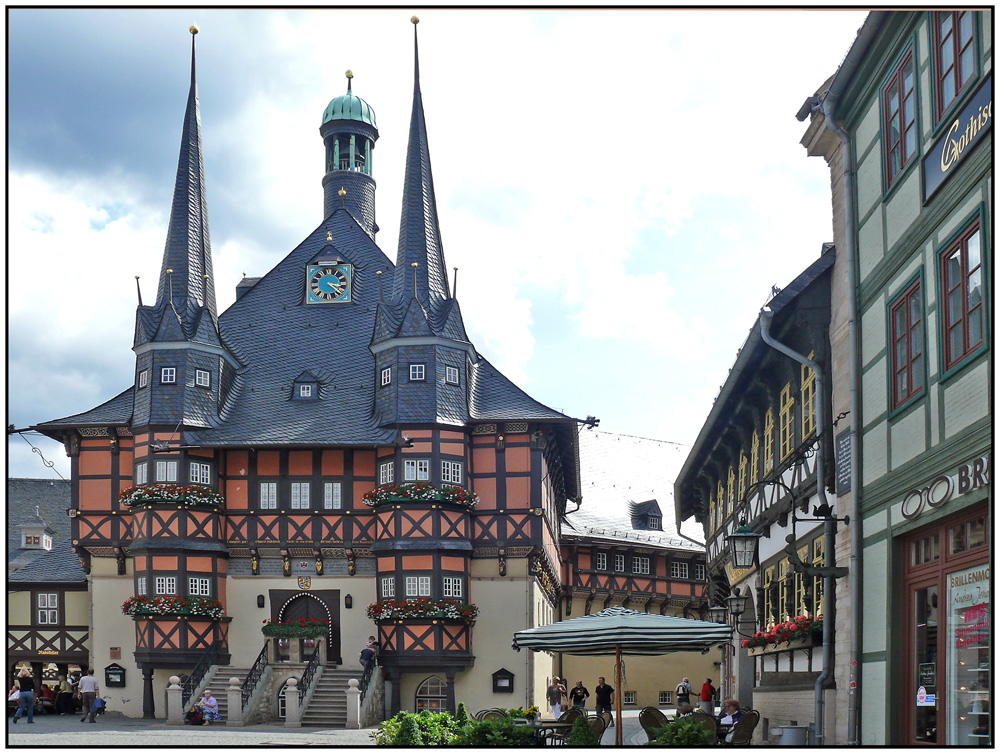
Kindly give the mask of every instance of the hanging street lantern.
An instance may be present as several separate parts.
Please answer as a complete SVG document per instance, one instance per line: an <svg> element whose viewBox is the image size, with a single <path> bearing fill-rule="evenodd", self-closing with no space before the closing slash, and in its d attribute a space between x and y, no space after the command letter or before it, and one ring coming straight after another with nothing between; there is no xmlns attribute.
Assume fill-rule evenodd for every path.
<svg viewBox="0 0 1000 754"><path fill-rule="evenodd" d="M734 568L740 569L751 568L756 563L758 543L761 535L754 532L744 521L727 537L729 543L732 563Z"/></svg>

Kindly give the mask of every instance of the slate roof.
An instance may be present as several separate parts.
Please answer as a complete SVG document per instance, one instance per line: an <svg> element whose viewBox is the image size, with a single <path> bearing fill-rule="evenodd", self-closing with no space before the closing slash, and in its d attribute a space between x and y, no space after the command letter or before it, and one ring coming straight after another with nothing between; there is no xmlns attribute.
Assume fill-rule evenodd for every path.
<svg viewBox="0 0 1000 754"><path fill-rule="evenodd" d="M479 360L473 364L470 377L470 415L473 420L488 421L521 420L567 420L569 417L544 405L532 398L501 373L485 357L479 356Z"/></svg>
<svg viewBox="0 0 1000 754"><path fill-rule="evenodd" d="M68 480L7 478L7 549L8 569L13 565L20 565L20 569L8 574L8 581L25 582L69 582L85 581L86 577L79 560L70 548L71 522L65 511L71 507L71 488ZM18 526L35 518L37 508L40 516L54 532L52 550L21 549L20 544L21 530Z"/></svg>
<svg viewBox="0 0 1000 754"><path fill-rule="evenodd" d="M43 431L48 430L55 430L61 427L69 428L75 427L119 425L129 425L132 416L134 392L131 386L113 398L87 411L66 417L41 423L32 427Z"/></svg>
<svg viewBox="0 0 1000 754"><path fill-rule="evenodd" d="M585 428L579 432L583 502L578 510L567 513L562 530L563 538L582 537L592 540L619 543L624 542L699 552L703 552L705 547L678 535L673 513L673 488L675 477L690 447L679 443ZM633 528L632 509L645 509L640 504L655 499L662 514L662 531ZM702 542L703 538L702 528L694 522L686 522L680 533Z"/></svg>

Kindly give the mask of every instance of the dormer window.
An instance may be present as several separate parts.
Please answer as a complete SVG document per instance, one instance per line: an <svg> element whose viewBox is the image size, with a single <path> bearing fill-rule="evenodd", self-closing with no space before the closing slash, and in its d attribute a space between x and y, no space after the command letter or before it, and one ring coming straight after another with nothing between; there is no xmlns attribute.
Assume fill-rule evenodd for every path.
<svg viewBox="0 0 1000 754"><path fill-rule="evenodd" d="M293 382L292 400L304 400L309 401L319 399L319 384L317 378L311 373L307 371L300 374Z"/></svg>
<svg viewBox="0 0 1000 754"><path fill-rule="evenodd" d="M658 516L649 516L648 519L647 528L651 530L662 530L661 518Z"/></svg>
<svg viewBox="0 0 1000 754"><path fill-rule="evenodd" d="M299 384L298 398L311 398L313 394L313 386L310 384Z"/></svg>

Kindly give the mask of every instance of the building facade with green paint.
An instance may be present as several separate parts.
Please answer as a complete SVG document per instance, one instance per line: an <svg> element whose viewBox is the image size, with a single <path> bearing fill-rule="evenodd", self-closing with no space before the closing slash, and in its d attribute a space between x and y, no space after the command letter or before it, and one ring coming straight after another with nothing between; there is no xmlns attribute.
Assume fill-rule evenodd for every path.
<svg viewBox="0 0 1000 754"><path fill-rule="evenodd" d="M856 744L988 745L992 744L990 588L992 544L992 269L993 207L992 14L987 11L871 12L839 70L799 112L802 119L811 111L811 126L803 142L812 154L825 156L831 167L836 247L851 260L852 275L842 309L856 328L850 353L853 381L833 388L853 394L851 427L856 448L855 463L843 462L844 482L859 490L861 591L852 607L862 615L854 666L837 680L852 685Z"/></svg>

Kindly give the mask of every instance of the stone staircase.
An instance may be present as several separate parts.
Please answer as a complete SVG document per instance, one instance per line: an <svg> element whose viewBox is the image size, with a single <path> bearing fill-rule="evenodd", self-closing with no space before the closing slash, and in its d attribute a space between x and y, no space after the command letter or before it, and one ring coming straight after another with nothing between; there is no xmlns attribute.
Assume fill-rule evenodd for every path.
<svg viewBox="0 0 1000 754"><path fill-rule="evenodd" d="M333 666L327 666L318 681L314 692L309 700L301 721L303 726L320 726L330 728L346 728L346 691L350 677L359 679L363 672L359 669L339 669Z"/></svg>
<svg viewBox="0 0 1000 754"><path fill-rule="evenodd" d="M236 668L231 666L217 667L207 688L211 689L214 696L218 702L219 710L223 721L228 720L228 697L229 679L233 677L239 678L241 683L245 680L249 672L249 668Z"/></svg>

